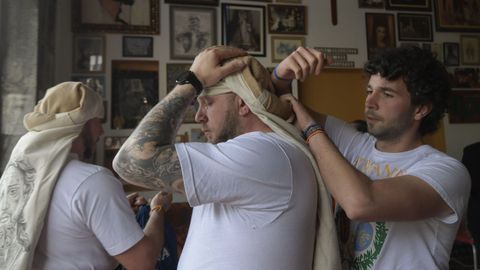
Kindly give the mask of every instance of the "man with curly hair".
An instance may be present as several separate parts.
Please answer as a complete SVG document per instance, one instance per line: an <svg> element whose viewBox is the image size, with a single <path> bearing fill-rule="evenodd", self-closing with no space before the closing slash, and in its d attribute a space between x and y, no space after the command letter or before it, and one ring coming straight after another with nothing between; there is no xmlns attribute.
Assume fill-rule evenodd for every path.
<svg viewBox="0 0 480 270"><path fill-rule="evenodd" d="M428 51L415 47L387 49L378 53L365 65L364 70L369 79L366 89L365 118L368 125L368 133L357 132L349 123L306 109L292 96L288 97L296 115L296 127L301 129L315 157L322 177L328 189L342 210L337 210L337 220L343 267L347 269L448 269L450 252L461 220L467 206L470 184L469 173L460 162L422 142L422 137L435 131L446 110L450 90L448 75L443 65ZM275 70L276 77L286 80L281 91L289 91L289 79L303 79L312 74L319 75L323 67L330 62L321 52L306 48L299 48L279 64Z"/></svg>

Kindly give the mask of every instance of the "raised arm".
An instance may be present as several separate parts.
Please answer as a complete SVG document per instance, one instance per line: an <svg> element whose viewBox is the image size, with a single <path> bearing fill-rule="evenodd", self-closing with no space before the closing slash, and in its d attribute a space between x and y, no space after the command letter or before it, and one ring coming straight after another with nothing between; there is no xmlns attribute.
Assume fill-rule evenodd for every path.
<svg viewBox="0 0 480 270"><path fill-rule="evenodd" d="M157 190L170 186L174 183L177 188L183 189L181 169L174 145L175 136L187 109L196 96L196 90L191 84L178 85L145 116L120 149L113 162L113 168L124 180L135 185ZM230 61L222 66L223 60L247 54L242 50L230 47L211 47L198 54L190 69L196 76L205 88L213 85L226 76L242 69L245 64L239 60Z"/></svg>

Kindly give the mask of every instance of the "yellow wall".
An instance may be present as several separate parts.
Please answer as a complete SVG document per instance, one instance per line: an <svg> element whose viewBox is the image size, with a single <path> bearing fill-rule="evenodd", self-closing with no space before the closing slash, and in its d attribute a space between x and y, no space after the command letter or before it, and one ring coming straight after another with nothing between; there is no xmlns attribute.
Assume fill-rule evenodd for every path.
<svg viewBox="0 0 480 270"><path fill-rule="evenodd" d="M299 98L303 104L316 111L335 116L348 122L357 119L364 119L364 102L366 95L366 88L367 80L361 69L327 69L319 76L311 77L304 82L299 84ZM425 143L429 144L438 149L445 152L445 140L443 122L438 131L433 134L424 138Z"/></svg>

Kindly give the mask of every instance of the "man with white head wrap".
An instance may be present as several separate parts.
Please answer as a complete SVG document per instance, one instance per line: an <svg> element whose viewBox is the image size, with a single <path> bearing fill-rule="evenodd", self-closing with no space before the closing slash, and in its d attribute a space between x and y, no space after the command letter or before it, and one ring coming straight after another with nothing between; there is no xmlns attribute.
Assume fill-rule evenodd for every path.
<svg viewBox="0 0 480 270"><path fill-rule="evenodd" d="M291 114L290 106L277 98L269 74L255 58L245 55L244 51L232 47L216 46L207 49L196 57L189 71L180 77L175 88L148 113L122 147L114 160L114 168L126 181L151 188L171 186L186 193L189 204L194 207L189 233L179 264L179 269L286 269L339 269L338 250L328 195L321 181L313 159L296 129L285 121ZM188 106L198 94L199 106L195 120L201 124L209 143L173 143L179 125ZM320 221L316 225L317 212Z"/></svg>
<svg viewBox="0 0 480 270"><path fill-rule="evenodd" d="M91 89L78 82L65 82L48 89L44 98L39 101L32 112L24 116L24 124L28 131L19 141L15 147L0 181L0 203L1 207L0 228L7 232L16 232L12 237L2 233L0 252L0 269L113 269L119 262L128 266L144 264L152 268L163 244L163 213L152 214L151 224L157 228L146 230L144 234L137 223L120 183L108 169L82 162L83 159L90 159L94 152L96 142L103 133L101 118L104 112L102 98ZM152 200L152 204L157 205L163 202L160 194Z"/></svg>

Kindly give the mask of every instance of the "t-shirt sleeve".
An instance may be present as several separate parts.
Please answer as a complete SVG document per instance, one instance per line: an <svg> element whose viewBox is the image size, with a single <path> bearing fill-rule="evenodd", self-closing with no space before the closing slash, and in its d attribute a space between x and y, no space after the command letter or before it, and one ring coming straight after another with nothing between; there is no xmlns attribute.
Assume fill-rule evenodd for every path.
<svg viewBox="0 0 480 270"><path fill-rule="evenodd" d="M191 206L196 206L209 203L221 203L247 209L253 206L257 209L264 209L268 211L277 211L286 209L291 196L293 179L291 164L282 148L271 142L254 143L255 138L245 138L218 144L200 143L176 144L176 148L180 161L187 198Z"/></svg>
<svg viewBox="0 0 480 270"><path fill-rule="evenodd" d="M114 256L125 252L143 238L144 234L136 220L134 214L129 205L128 201L120 183L110 172L103 170L92 175L77 189L72 198L71 205L72 217L78 222L84 224L96 237L110 255Z"/></svg>
<svg viewBox="0 0 480 270"><path fill-rule="evenodd" d="M437 154L418 162L407 171L406 174L417 177L431 185L454 212L450 215L441 219L444 222L449 224L457 222L462 217L467 206L471 183L469 174L465 167L458 161L453 158L443 155Z"/></svg>
<svg viewBox="0 0 480 270"><path fill-rule="evenodd" d="M339 119L332 116L327 116L325 124L325 130L330 138L337 148L347 160L352 161L357 151L357 149L368 143L373 137L367 133L363 133L358 131L351 125Z"/></svg>

